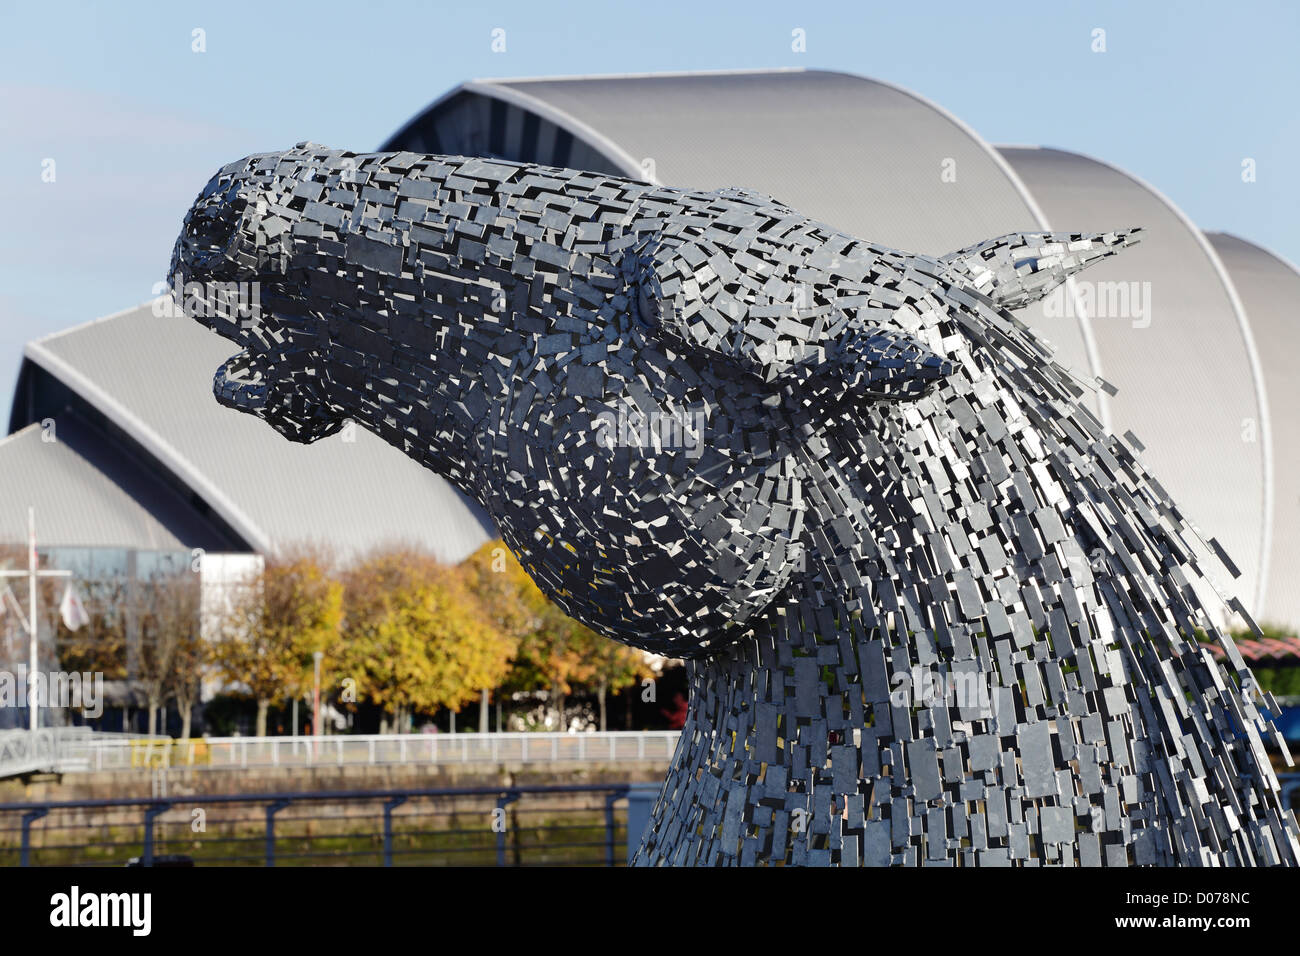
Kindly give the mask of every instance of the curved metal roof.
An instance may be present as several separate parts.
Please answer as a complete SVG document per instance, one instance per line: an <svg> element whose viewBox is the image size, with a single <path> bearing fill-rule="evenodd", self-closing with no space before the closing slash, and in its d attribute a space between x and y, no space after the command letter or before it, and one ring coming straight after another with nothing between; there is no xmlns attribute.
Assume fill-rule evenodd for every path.
<svg viewBox="0 0 1300 956"><path fill-rule="evenodd" d="M72 416L59 419L52 435L36 422L0 440L0 482L5 488L6 507L0 510L0 541L25 541L27 534L27 506L35 507L40 546L133 548L149 550L185 550L205 540L204 530L189 519L182 502L168 500L173 497L151 476L137 471L94 441L90 430Z"/></svg>
<svg viewBox="0 0 1300 956"><path fill-rule="evenodd" d="M61 382L144 447L155 460L195 493L255 549L263 551L307 541L323 543L345 556L397 541L419 541L445 561L460 561L489 538L488 524L481 512L450 485L364 429L353 428L309 446L290 444L262 423L216 404L211 393L212 372L229 356L229 344L188 319L155 316L152 303L29 343L25 357Z"/></svg>
<svg viewBox="0 0 1300 956"><path fill-rule="evenodd" d="M1078 231L1143 226L1143 242L1119 256L1093 267L1076 283L1093 291L1091 324L1105 378L1120 390L1111 399L1113 426L1119 432L1131 430L1146 446L1143 459L1206 536L1217 537L1242 574L1231 586L1251 610L1263 607L1261 597L1267 580L1272 486L1269 459L1271 423L1250 327L1221 262L1202 234L1169 200L1135 177L1095 159L1055 149L1004 146L1001 151L1051 219ZM1139 302L1150 307L1146 314L1134 305Z"/></svg>
<svg viewBox="0 0 1300 956"><path fill-rule="evenodd" d="M1248 316L1257 347L1271 414L1272 534L1268 562L1269 571L1258 614L1265 621L1300 623L1300 494L1300 422L1294 415L1300 405L1300 269L1263 248L1232 235L1212 232L1206 236L1224 264Z"/></svg>

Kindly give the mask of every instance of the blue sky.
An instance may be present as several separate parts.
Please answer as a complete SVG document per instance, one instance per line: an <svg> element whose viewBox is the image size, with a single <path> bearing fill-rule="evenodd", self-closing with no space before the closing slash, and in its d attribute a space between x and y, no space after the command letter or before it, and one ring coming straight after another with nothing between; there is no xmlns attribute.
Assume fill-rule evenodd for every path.
<svg viewBox="0 0 1300 956"><path fill-rule="evenodd" d="M264 2L91 4L0 0L0 411L7 410L24 341L144 302L164 272L183 213L214 170L232 159L309 140L344 148L371 149L443 91L469 78L793 66L847 70L897 83L940 103L991 142L1057 146L1103 158L1153 184L1203 228L1228 230L1300 262L1300 114L1295 105L1300 85L1300 3L1241 0L1232 3L1148 2L955 3L629 2ZM1242 183L1241 161L1256 160L1257 182ZM1106 53L1091 52L1093 29L1106 29ZM491 51L491 31L506 29L506 52ZM791 51L791 30L806 31L806 53ZM206 53L191 50L194 29L205 31ZM41 181L46 159L54 159L55 182Z"/></svg>

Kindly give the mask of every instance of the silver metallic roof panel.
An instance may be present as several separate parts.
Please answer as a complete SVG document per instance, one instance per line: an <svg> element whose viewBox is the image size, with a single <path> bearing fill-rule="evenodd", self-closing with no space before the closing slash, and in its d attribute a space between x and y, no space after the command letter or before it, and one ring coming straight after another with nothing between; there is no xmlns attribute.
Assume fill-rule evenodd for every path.
<svg viewBox="0 0 1300 956"><path fill-rule="evenodd" d="M30 343L26 354L96 406L202 495L234 528L261 549L312 541L328 544L344 556L395 541L422 542L443 560L459 561L488 539L488 530L475 507L447 483L364 429L355 427L306 447L288 442L263 423L217 404L211 392L212 373L233 352L231 344L186 318L155 316L150 304Z"/></svg>

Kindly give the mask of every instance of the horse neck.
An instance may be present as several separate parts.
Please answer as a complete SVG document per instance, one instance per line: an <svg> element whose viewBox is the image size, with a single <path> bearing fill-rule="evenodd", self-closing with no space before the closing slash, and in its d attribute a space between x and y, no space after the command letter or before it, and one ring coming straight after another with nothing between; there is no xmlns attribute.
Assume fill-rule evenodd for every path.
<svg viewBox="0 0 1300 956"><path fill-rule="evenodd" d="M831 746L854 742L855 733L879 720L870 703L885 704L888 694L886 641L841 607L800 601L798 586L754 626L750 634L690 664L691 691L685 735L694 735L695 746L712 750L707 762L723 772L729 764L738 773L745 762L789 762L777 754L779 748L790 754L792 745L807 749L807 767L823 767ZM691 754L690 765L700 767L704 753Z"/></svg>

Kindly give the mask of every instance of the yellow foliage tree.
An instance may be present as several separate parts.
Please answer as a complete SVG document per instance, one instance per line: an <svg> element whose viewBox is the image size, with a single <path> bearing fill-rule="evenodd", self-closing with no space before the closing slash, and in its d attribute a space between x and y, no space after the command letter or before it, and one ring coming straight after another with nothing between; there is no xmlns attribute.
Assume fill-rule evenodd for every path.
<svg viewBox="0 0 1300 956"><path fill-rule="evenodd" d="M512 659L516 656L520 642L537 629L541 623L535 611L523 598L532 584L522 568L499 540L483 546L461 563L460 570L465 583L488 619L512 644ZM479 731L488 730L488 713L491 695L496 688L484 688L481 693Z"/></svg>
<svg viewBox="0 0 1300 956"><path fill-rule="evenodd" d="M443 565L429 555L406 549L379 551L345 573L344 582L347 609L344 626L343 672L357 681L357 692L392 716L400 731L405 729L413 710L430 711L445 708L456 711L505 678L515 643L481 607L461 570Z"/></svg>
<svg viewBox="0 0 1300 956"><path fill-rule="evenodd" d="M498 541L485 545L461 565L472 588L500 626L516 640L515 662L506 685L511 690L533 690L543 686L550 690L562 730L566 728L566 698L580 686L591 689L598 695L601 729L606 729L606 695L627 686L649 670L643 653L600 636L569 616L544 596L503 543Z"/></svg>
<svg viewBox="0 0 1300 956"><path fill-rule="evenodd" d="M324 652L322 681L329 664L336 659L342 619L343 588L318 558L304 552L266 558L263 569L232 590L226 609L219 615L217 639L211 651L214 667L225 679L246 685L257 702L257 736L265 736L269 703L301 696L312 686L315 651Z"/></svg>

